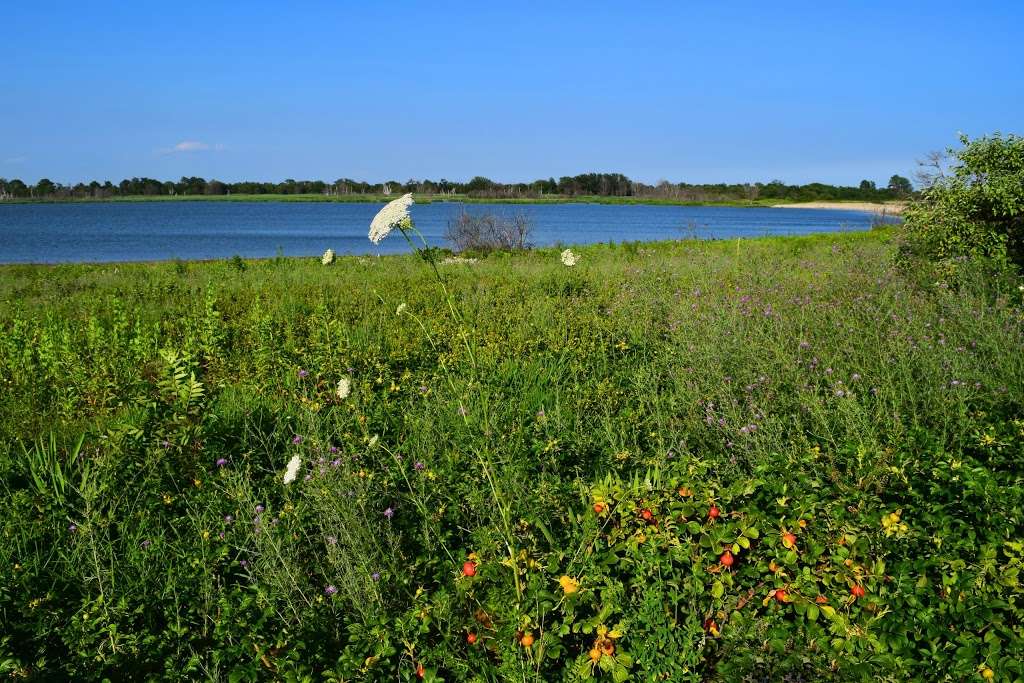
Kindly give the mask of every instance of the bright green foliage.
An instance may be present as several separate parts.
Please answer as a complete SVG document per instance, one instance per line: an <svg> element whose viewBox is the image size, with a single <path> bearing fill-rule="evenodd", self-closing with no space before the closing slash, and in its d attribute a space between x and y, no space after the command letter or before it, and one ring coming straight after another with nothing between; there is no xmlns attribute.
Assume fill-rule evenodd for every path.
<svg viewBox="0 0 1024 683"><path fill-rule="evenodd" d="M986 286L921 290L892 268L891 231L798 238L583 247L573 268L563 266L555 249L438 265L467 332L464 339L429 267L418 257L340 258L329 269L315 259L0 268L0 672L40 680L420 680L543 681L928 680L1020 680L1024 675L1024 404L1024 293L994 295ZM296 481L283 484L287 462L302 458Z"/></svg>
<svg viewBox="0 0 1024 683"><path fill-rule="evenodd" d="M906 241L902 250L902 258L913 265L924 260L940 263L940 270L950 272L966 259L986 258L997 264L1013 263L1019 266L1024 265L1024 138L1013 135L1004 136L997 135L971 140L965 136L961 137L962 148L948 152L955 162L948 176L941 177L905 210Z"/></svg>

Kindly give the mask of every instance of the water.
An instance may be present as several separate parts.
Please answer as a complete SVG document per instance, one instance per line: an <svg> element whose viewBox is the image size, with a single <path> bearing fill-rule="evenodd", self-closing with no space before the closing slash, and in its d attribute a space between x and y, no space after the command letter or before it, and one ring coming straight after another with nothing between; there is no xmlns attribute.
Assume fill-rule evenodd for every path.
<svg viewBox="0 0 1024 683"><path fill-rule="evenodd" d="M237 254L241 257L314 256L331 247L340 254L394 253L409 250L404 240L395 234L376 247L367 240L368 224L382 204L200 201L172 201L164 202L48 204L0 204L0 263L92 262L227 258ZM613 241L678 239L684 237L727 238L869 229L872 218L870 213L840 210L585 204L475 204L465 206L472 212L489 211L505 215L524 210L534 221L534 245L575 244ZM416 223L432 245L445 246L444 234L447 223L463 206L455 203L414 204L411 212Z"/></svg>

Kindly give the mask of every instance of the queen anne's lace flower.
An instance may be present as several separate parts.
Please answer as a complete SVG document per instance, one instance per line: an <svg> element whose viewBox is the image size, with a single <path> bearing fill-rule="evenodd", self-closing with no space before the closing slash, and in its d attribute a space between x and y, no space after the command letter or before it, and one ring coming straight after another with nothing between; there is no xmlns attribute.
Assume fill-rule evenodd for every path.
<svg viewBox="0 0 1024 683"><path fill-rule="evenodd" d="M336 393L339 399L344 399L348 397L350 393L351 387L350 381L348 377L343 377L338 383Z"/></svg>
<svg viewBox="0 0 1024 683"><path fill-rule="evenodd" d="M322 257L322 265L328 265L332 264L335 260L336 255L333 249L328 248L324 253Z"/></svg>
<svg viewBox="0 0 1024 683"><path fill-rule="evenodd" d="M301 465L301 459L298 455L294 455L287 464L287 468L284 477L283 482L286 486L296 479L298 471Z"/></svg>
<svg viewBox="0 0 1024 683"><path fill-rule="evenodd" d="M390 202L379 211L370 223L369 240L377 245L395 229L410 222L409 208L413 203L412 193L410 193Z"/></svg>
<svg viewBox="0 0 1024 683"><path fill-rule="evenodd" d="M564 265L568 267L572 267L578 263L579 257L575 254L569 249L565 249L561 254L561 260Z"/></svg>
<svg viewBox="0 0 1024 683"><path fill-rule="evenodd" d="M403 314L407 309L407 304L403 302L396 308L396 316L399 316Z"/></svg>

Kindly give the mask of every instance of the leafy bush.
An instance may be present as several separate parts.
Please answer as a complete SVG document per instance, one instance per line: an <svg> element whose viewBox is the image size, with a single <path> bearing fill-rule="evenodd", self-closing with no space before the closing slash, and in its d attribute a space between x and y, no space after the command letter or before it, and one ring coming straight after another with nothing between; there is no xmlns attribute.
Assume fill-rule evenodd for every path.
<svg viewBox="0 0 1024 683"><path fill-rule="evenodd" d="M1024 265L1024 139L1014 135L997 135L971 140L966 136L961 137L962 149L948 151L955 162L949 175L941 175L909 205L904 215L906 237L901 253L902 262L909 265L930 262L939 264L940 271L948 272L954 268L956 261L982 259L999 266L1011 264Z"/></svg>

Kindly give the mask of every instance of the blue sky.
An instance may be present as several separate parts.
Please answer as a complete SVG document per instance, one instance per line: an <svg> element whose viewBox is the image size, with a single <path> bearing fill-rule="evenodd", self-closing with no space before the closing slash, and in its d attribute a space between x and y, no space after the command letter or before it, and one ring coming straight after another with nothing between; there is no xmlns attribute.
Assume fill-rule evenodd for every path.
<svg viewBox="0 0 1024 683"><path fill-rule="evenodd" d="M909 176L923 153L955 143L957 133L1024 132L1024 2L823 2L803 3L690 2L342 3L186 2L8 3L0 22L0 177L69 182L143 175L167 180L190 174L222 180L349 177L370 180L428 178L522 180L592 171L621 172L643 181L735 182L764 181L856 183L863 177L884 183L893 172Z"/></svg>

